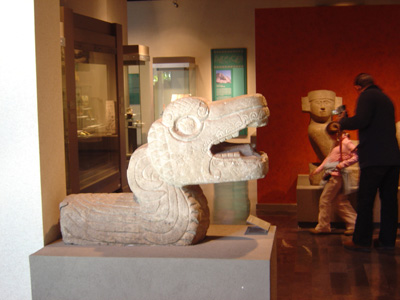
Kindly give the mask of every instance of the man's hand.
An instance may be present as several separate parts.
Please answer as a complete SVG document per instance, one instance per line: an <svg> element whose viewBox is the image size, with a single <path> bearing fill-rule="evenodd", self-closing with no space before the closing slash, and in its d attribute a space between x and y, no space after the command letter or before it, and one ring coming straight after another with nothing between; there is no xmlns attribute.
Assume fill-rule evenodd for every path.
<svg viewBox="0 0 400 300"><path fill-rule="evenodd" d="M347 118L348 116L348 115L346 110L344 111L338 115L337 121L339 121L344 118Z"/></svg>

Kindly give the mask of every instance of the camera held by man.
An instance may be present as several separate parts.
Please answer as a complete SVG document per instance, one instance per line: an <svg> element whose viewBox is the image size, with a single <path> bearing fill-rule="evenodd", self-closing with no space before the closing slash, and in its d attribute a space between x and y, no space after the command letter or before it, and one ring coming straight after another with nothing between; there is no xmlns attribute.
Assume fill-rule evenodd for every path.
<svg viewBox="0 0 400 300"><path fill-rule="evenodd" d="M336 108L337 109L332 110L331 114L334 115L339 115L339 116L343 113L345 113L346 117L347 115L346 106L344 105L342 105Z"/></svg>

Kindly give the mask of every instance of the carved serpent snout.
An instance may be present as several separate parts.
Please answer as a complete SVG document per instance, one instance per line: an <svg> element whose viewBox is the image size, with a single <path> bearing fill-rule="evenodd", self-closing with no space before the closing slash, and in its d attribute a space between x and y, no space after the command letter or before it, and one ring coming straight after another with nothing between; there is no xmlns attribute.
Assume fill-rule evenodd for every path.
<svg viewBox="0 0 400 300"><path fill-rule="evenodd" d="M265 176L268 170L268 158L266 154L253 152L249 155L244 154L249 152L240 151L232 153L229 157L225 155L217 155L210 149L216 145L238 136L240 130L248 126L257 127L264 126L268 123L269 111L265 98L259 94L242 96L230 99L211 102L205 99L193 97L179 99L168 106L165 111L162 119L153 123L148 136L148 154L153 167L161 178L166 182L175 186L183 186L193 184L213 183L256 179Z"/></svg>

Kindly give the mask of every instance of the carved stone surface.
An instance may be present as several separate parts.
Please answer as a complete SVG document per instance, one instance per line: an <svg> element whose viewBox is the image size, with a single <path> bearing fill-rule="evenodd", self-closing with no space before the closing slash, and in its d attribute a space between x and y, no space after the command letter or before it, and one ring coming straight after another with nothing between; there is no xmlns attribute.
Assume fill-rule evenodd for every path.
<svg viewBox="0 0 400 300"><path fill-rule="evenodd" d="M310 122L308 128L308 134L310 142L319 160L322 162L329 153L334 143L325 130L328 123L332 121L332 110L341 105L342 105L342 97L336 97L335 92L327 90L316 90L309 92L307 97L302 97L302 111L310 114Z"/></svg>
<svg viewBox="0 0 400 300"><path fill-rule="evenodd" d="M257 179L265 176L268 171L268 156L264 153L257 153L248 145L228 145L223 142L236 136L240 130L247 127L259 127L267 124L269 112L265 99L260 93L212 102L196 97L182 98L170 104L164 111L163 118L153 123L149 131L148 142L133 153L130 160L128 170L128 182L133 193L111 194L81 194L69 195L60 205L60 223L64 242L75 244L114 244L127 245L131 244L188 245L197 243L205 237L209 224L209 211L206 199L199 184Z"/></svg>

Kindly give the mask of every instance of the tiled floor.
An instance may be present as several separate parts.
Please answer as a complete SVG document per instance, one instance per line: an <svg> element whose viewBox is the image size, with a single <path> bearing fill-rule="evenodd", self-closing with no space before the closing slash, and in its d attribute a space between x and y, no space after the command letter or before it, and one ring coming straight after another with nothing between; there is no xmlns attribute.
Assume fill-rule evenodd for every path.
<svg viewBox="0 0 400 300"><path fill-rule="evenodd" d="M343 240L350 238L343 235L332 235L316 236L312 235L304 229L299 228L295 214L258 215L258 217L277 226L277 253L278 275L278 300L285 300L295 299L304 300L320 299L325 300L391 300L400 299L400 235L397 243L395 254L379 253L374 250L370 253L362 253L345 250L342 245ZM245 195L250 185L234 183L216 187L208 187L211 197L205 192L209 200L213 223L233 224L244 223L249 212L255 209L250 207L254 204L254 195ZM218 196L221 191L223 196Z"/></svg>

